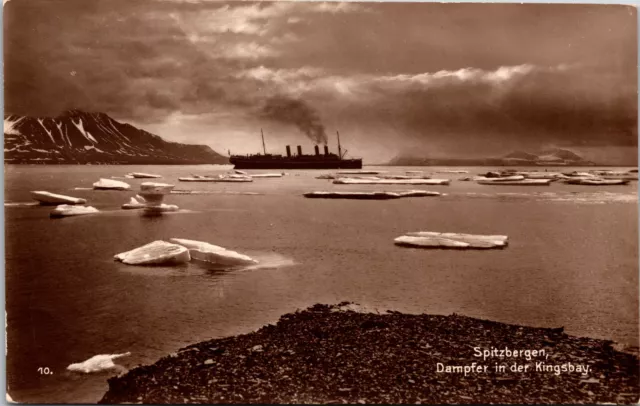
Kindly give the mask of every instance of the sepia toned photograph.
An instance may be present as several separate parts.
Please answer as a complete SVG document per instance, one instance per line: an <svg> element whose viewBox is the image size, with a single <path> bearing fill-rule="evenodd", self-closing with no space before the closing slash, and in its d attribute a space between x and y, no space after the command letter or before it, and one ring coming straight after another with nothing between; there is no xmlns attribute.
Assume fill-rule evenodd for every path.
<svg viewBox="0 0 640 406"><path fill-rule="evenodd" d="M633 4L591 4L154 0L3 0L5 352L6 402L30 404L636 404L640 402L638 208L638 14Z"/></svg>

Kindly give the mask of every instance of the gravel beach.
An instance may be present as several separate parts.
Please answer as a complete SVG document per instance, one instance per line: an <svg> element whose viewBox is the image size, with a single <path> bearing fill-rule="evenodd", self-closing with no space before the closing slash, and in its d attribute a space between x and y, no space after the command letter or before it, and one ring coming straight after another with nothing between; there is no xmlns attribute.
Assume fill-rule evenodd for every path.
<svg viewBox="0 0 640 406"><path fill-rule="evenodd" d="M361 311L356 304L342 303L337 305L315 305L305 310L282 316L276 325L268 325L253 333L203 342L189 346L150 365L138 367L121 376L109 379L109 389L99 403L351 403L452 403L459 404L482 403L636 403L639 398L639 365L637 354L618 351L610 341L568 336L560 328L554 329L517 326L456 315L414 315L395 312L375 313ZM470 367L475 364L473 371L459 372L454 366ZM495 364L505 366L505 371L496 371ZM484 359L480 352L494 354ZM589 368L585 375L579 371ZM512 356L515 349L520 356ZM511 371L519 366L522 371Z"/></svg>

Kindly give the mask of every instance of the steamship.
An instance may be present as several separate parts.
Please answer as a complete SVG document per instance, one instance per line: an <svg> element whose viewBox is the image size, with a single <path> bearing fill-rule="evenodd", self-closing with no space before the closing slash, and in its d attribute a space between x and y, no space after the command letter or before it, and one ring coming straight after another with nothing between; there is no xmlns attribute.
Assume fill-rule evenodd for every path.
<svg viewBox="0 0 640 406"><path fill-rule="evenodd" d="M339 132L338 135L338 154L331 153L328 146L324 145L324 153L320 154L320 149L318 145L314 145L314 155L303 154L301 145L297 145L297 154L292 154L290 146L286 145L286 156L267 153L264 139L264 135L261 130L263 146L263 154L239 155L230 155L230 163L234 165L235 169L362 169L362 158L345 158L347 151L343 152L340 143Z"/></svg>

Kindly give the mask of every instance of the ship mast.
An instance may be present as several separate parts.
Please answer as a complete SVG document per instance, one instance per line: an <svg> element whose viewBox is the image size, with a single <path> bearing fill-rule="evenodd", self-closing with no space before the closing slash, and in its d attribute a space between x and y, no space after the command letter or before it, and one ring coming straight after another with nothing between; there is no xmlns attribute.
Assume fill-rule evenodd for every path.
<svg viewBox="0 0 640 406"><path fill-rule="evenodd" d="M341 148L339 132L337 131L336 130L337 135L338 145L339 158L342 159L342 152Z"/></svg>
<svg viewBox="0 0 640 406"><path fill-rule="evenodd" d="M261 127L261 133L263 148L264 155L268 154L266 152L266 148L265 144L263 131Z"/></svg>

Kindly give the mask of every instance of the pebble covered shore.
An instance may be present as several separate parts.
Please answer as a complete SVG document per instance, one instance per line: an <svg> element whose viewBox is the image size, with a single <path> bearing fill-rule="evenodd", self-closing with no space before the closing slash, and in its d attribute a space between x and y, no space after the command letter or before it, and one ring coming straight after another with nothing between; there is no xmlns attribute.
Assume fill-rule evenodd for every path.
<svg viewBox="0 0 640 406"><path fill-rule="evenodd" d="M248 334L212 340L191 345L148 366L140 366L121 376L109 379L109 389L99 403L227 403L346 403L353 404L376 403L443 403L447 404L494 403L637 403L639 398L639 362L636 354L617 351L610 341L568 336L561 330L518 326L455 315L414 315L395 312L375 313L361 312L354 304L342 303L338 305L315 305L305 310L282 316L278 322ZM526 350L545 350L547 358L477 358L473 347ZM536 362L552 365L589 365L589 374L564 372L560 373L535 371ZM488 366L487 372L469 374L437 372L437 364L468 366L474 363ZM513 364L530 365L527 372L511 372L508 367ZM507 372L495 372L494 363L507 365Z"/></svg>

